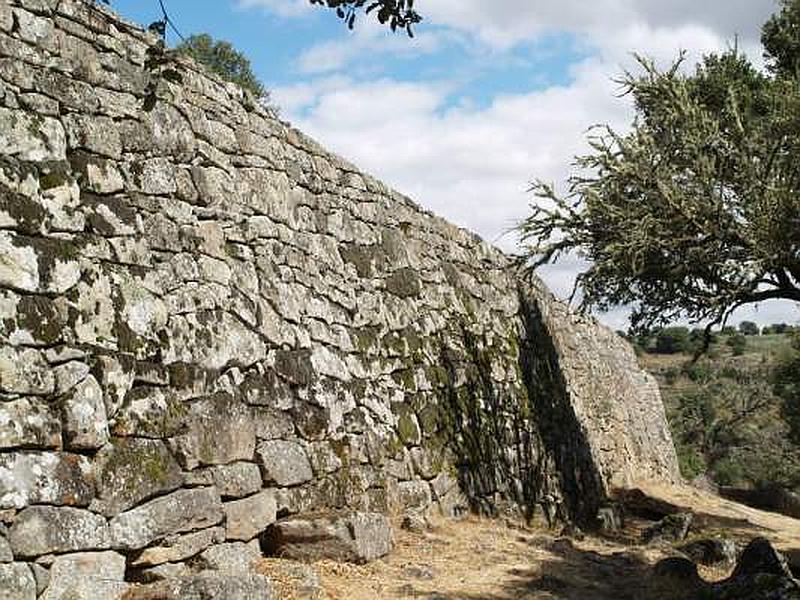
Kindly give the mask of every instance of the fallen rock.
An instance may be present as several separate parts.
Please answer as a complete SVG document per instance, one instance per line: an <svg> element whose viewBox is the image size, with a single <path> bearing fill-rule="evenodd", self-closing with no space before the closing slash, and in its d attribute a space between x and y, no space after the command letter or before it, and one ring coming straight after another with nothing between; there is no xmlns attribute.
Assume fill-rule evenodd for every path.
<svg viewBox="0 0 800 600"><path fill-rule="evenodd" d="M393 549L393 533L389 520L383 514L357 512L343 515L295 517L277 522L267 530L262 538L262 543L265 553L269 555L298 560L310 560L329 559L345 562L366 563L386 555Z"/></svg>
<svg viewBox="0 0 800 600"><path fill-rule="evenodd" d="M642 535L642 540L646 543L651 543L660 541L677 542L685 540L688 535L690 528L694 518L693 514L688 512L669 515L647 528Z"/></svg>
<svg viewBox="0 0 800 600"><path fill-rule="evenodd" d="M676 549L685 554L694 562L705 565L731 565L736 562L736 558L737 552L735 543L732 540L717 538L695 540L679 547Z"/></svg>
<svg viewBox="0 0 800 600"><path fill-rule="evenodd" d="M401 524L401 528L407 531L419 533L431 529L431 524L427 516L422 511L407 511L404 515Z"/></svg>
<svg viewBox="0 0 800 600"><path fill-rule="evenodd" d="M124 600L277 600L278 597L271 582L266 577L259 575L247 575L229 576L204 573L199 575L168 579L148 585L132 588L124 595Z"/></svg>

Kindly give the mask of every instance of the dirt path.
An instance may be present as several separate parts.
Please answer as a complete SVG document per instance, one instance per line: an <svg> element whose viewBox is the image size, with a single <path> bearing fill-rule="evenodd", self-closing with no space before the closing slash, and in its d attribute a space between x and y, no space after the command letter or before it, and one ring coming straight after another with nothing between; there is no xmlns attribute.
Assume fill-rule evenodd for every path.
<svg viewBox="0 0 800 600"><path fill-rule="evenodd" d="M414 533L396 529L396 550L388 557L363 567L323 561L314 564L326 594L317 597L333 600L370 600L423 598L429 600L637 600L654 597L649 589L651 567L662 558L676 554L670 545L648 546L638 543L639 535L646 522L630 518L625 530L610 538L587 536L580 539L560 537L558 532L521 528L495 520L472 518L460 522L442 521L429 531ZM784 550L800 550L800 521L746 507L688 487L649 487L643 490L657 500L700 515L703 526L702 537L721 533L744 542L758 536L766 536ZM721 580L729 575L729 570L700 567L701 575L707 580ZM310 598L292 593L290 587L283 590L286 598Z"/></svg>

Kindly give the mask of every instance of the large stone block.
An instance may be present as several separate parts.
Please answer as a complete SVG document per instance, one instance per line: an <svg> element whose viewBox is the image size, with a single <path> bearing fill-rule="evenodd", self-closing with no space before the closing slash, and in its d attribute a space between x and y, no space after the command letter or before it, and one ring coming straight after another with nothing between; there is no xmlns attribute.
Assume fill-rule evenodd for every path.
<svg viewBox="0 0 800 600"><path fill-rule="evenodd" d="M174 490L181 486L183 482L181 469L162 441L156 440L129 438L116 439L98 453L95 462L98 498L93 508L108 516L114 516L153 496Z"/></svg>
<svg viewBox="0 0 800 600"><path fill-rule="evenodd" d="M222 521L224 515L218 491L214 487L175 491L169 495L158 498L115 517L110 523L110 535L114 549L133 550L143 548L153 542L173 534L211 527Z"/></svg>
<svg viewBox="0 0 800 600"><path fill-rule="evenodd" d="M268 554L302 561L326 559L359 563L369 562L386 555L392 550L394 541L392 528L387 516L377 513L365 513L357 512L352 514L326 517L297 517L279 521L266 532L263 541L264 549Z"/></svg>
<svg viewBox="0 0 800 600"><path fill-rule="evenodd" d="M126 587L124 583L126 562L124 556L110 551L104 552L92 552L62 555L58 556L54 559L49 572L49 585L39 600L67 600L71 598L80 598L84 600L99 600L117 598L108 592L121 593ZM92 592L88 595L84 595L87 590Z"/></svg>
<svg viewBox="0 0 800 600"><path fill-rule="evenodd" d="M225 503L224 507L226 518L227 539L234 540L249 541L257 536L276 520L277 506L274 490L265 490L257 494L246 498Z"/></svg>
<svg viewBox="0 0 800 600"><path fill-rule="evenodd" d="M273 482L280 486L293 486L313 479L313 474L309 460L302 446L296 442L278 440L264 441L258 446L257 453L259 461L263 469L264 479L266 483Z"/></svg>
<svg viewBox="0 0 800 600"><path fill-rule="evenodd" d="M25 509L16 516L8 536L15 557L34 557L52 553L61 553L108 549L110 544L108 525L103 517L85 510L65 507L33 506Z"/></svg>
<svg viewBox="0 0 800 600"><path fill-rule="evenodd" d="M188 409L188 432L172 439L171 446L184 467L192 469L200 465L218 465L236 462L253 460L256 442L255 427L248 406L238 401L228 394L218 394L192 403Z"/></svg>
<svg viewBox="0 0 800 600"><path fill-rule="evenodd" d="M91 461L85 457L77 454L46 452L32 452L30 453L13 453L0 455L0 508L23 508L32 504L43 504L77 506L88 506L95 495L95 483Z"/></svg>
<svg viewBox="0 0 800 600"><path fill-rule="evenodd" d="M62 408L64 429L66 444L69 449L86 450L92 450L102 447L109 440L109 432L105 404L101 387L93 376L89 375L80 383L72 389L62 401Z"/></svg>

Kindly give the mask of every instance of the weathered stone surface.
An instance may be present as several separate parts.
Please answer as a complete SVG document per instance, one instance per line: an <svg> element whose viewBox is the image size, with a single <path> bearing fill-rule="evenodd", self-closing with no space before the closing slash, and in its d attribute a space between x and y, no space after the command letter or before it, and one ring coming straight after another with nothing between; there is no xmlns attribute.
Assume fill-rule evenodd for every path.
<svg viewBox="0 0 800 600"><path fill-rule="evenodd" d="M272 584L266 577L259 575L246 575L228 576L205 573L198 575L171 579L131 589L126 595L125 600L151 600L155 598L162 600L251 600L255 599L264 600L278 599Z"/></svg>
<svg viewBox="0 0 800 600"><path fill-rule="evenodd" d="M431 504L432 498L430 485L424 481L408 481L398 483L398 500L403 507L409 509L423 509Z"/></svg>
<svg viewBox="0 0 800 600"><path fill-rule="evenodd" d="M264 479L266 483L273 482L280 486L293 486L311 480L313 475L310 463L303 447L297 442L278 440L271 440L260 443L257 449L257 455L259 462L263 469Z"/></svg>
<svg viewBox="0 0 800 600"><path fill-rule="evenodd" d="M57 416L49 405L35 399L24 398L19 400L8 402L0 402L0 449L5 449L21 447L58 448L61 444L61 424Z"/></svg>
<svg viewBox="0 0 800 600"><path fill-rule="evenodd" d="M695 562L700 564L709 565L733 565L736 561L737 553L735 544L731 539L711 538L706 539L699 539L677 547L679 551L685 554Z"/></svg>
<svg viewBox="0 0 800 600"><path fill-rule="evenodd" d="M36 582L32 573L28 565L23 563L7 563L5 564L0 564L0 600L36 600L37 596Z"/></svg>
<svg viewBox="0 0 800 600"><path fill-rule="evenodd" d="M678 513L669 515L660 521L647 528L642 534L643 541L647 543L660 541L677 542L684 540L688 534L694 518L693 513Z"/></svg>
<svg viewBox="0 0 800 600"><path fill-rule="evenodd" d="M4 536L0 536L0 563L8 563L13 562L13 554L9 543Z"/></svg>
<svg viewBox="0 0 800 600"><path fill-rule="evenodd" d="M66 138L63 126L58 120L48 117L0 107L0 146L7 155L26 161L64 160L66 153Z"/></svg>
<svg viewBox="0 0 800 600"><path fill-rule="evenodd" d="M224 509L226 516L227 539L249 541L265 530L271 524L275 522L277 511L277 504L274 490L265 490L257 494L243 499L224 503Z"/></svg>
<svg viewBox="0 0 800 600"><path fill-rule="evenodd" d="M225 541L226 533L223 527L213 527L204 530L183 535L169 536L163 541L161 546L151 547L144 550L131 562L132 566L139 567L160 565L166 563L182 561L198 554L213 544L219 544Z"/></svg>
<svg viewBox="0 0 800 600"><path fill-rule="evenodd" d="M110 544L109 531L105 518L84 510L65 507L33 506L23 510L16 516L8 537L15 557L34 557L46 554L108 549Z"/></svg>
<svg viewBox="0 0 800 600"><path fill-rule="evenodd" d="M227 465L214 466L209 469L211 481L219 491L222 498L241 498L258 492L262 485L262 479L259 467L253 463L240 462Z"/></svg>
<svg viewBox="0 0 800 600"><path fill-rule="evenodd" d="M0 391L15 394L47 395L53 393L55 386L55 377L39 351L32 349L18 349L7 346L0 346ZM0 256L3 249L0 245Z"/></svg>
<svg viewBox="0 0 800 600"><path fill-rule="evenodd" d="M114 440L97 454L95 461L95 467L97 486L97 501L93 508L108 516L114 516L153 496L174 490L183 484L181 469L162 441L155 440L123 438Z"/></svg>
<svg viewBox="0 0 800 600"><path fill-rule="evenodd" d="M385 516L377 513L361 513L357 512L348 515L324 517L292 518L279 521L268 530L263 539L264 549L268 554L298 560L311 560L328 559L360 563L369 562L388 554L393 546L393 534L391 524Z"/></svg>
<svg viewBox="0 0 800 600"><path fill-rule="evenodd" d="M202 570L216 571L224 575L246 575L254 572L256 561L262 558L258 540L249 543L237 542L226 543L213 546L202 552L194 562L194 565Z"/></svg>
<svg viewBox="0 0 800 600"><path fill-rule="evenodd" d="M236 401L229 394L218 394L214 396L192 403L189 408L189 431L173 439L172 446L178 458L185 468L194 468L200 465L215 465L253 459L256 444L255 429L248 407Z"/></svg>
<svg viewBox="0 0 800 600"><path fill-rule="evenodd" d="M94 476L90 460L83 456L74 454L49 452L32 452L0 455L0 508L21 508L36 503L57 505L80 506L88 506L96 494Z"/></svg>
<svg viewBox="0 0 800 600"><path fill-rule="evenodd" d="M190 490L179 490L169 495L154 500L117 516L110 521L110 534L113 548L132 550L143 548L155 541L172 534L210 527L222 521L224 515L219 495L215 488L199 488Z"/></svg>
<svg viewBox="0 0 800 600"><path fill-rule="evenodd" d="M49 577L49 585L40 600L67 600L71 598L86 598L90 600L117 597L109 595L109 591L119 592L124 591L125 586L120 584L124 581L125 571L125 557L114 552L92 552L62 555L55 558L50 568ZM90 596L79 595L86 590L91 590Z"/></svg>
<svg viewBox="0 0 800 600"><path fill-rule="evenodd" d="M100 386L93 376L89 375L80 383L72 389L62 401L63 422L66 444L69 449L90 450L102 447L109 439L108 424L102 390Z"/></svg>

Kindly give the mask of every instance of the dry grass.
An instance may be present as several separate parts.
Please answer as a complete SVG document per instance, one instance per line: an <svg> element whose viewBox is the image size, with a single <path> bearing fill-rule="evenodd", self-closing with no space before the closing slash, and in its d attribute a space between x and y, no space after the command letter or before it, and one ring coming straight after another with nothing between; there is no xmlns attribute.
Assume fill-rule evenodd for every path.
<svg viewBox="0 0 800 600"><path fill-rule="evenodd" d="M637 543L645 522L629 521L628 526L613 539L588 536L579 541L558 537L557 532L516 527L498 521L473 517L459 522L441 521L428 532L414 533L396 529L396 548L386 559L362 566L322 561L313 564L328 598L332 600L371 600L424 598L430 600L515 600L519 599L564 600L636 600L653 597L650 580L650 568L661 559L676 553L669 545L642 546ZM700 536L722 533L748 540L764 534L782 548L800 548L800 521L748 508L687 487L670 487L649 487L647 493L710 518L717 516L725 525L717 532L712 524ZM260 570L274 579L283 599L314 598L297 592L294 581L286 577L281 560L267 559ZM730 568L700 566L699 572L706 581L721 581L730 574ZM730 525L741 521L741 528Z"/></svg>

